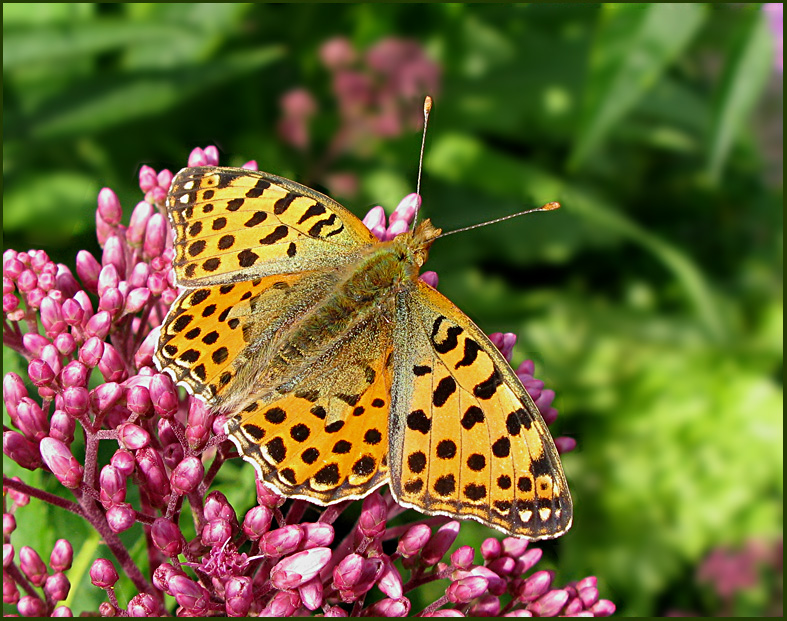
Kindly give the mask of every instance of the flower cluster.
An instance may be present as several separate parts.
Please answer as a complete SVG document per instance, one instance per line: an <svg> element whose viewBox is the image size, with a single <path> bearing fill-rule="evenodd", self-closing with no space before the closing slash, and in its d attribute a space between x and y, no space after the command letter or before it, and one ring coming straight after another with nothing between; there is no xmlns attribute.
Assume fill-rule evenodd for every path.
<svg viewBox="0 0 787 621"><path fill-rule="evenodd" d="M593 576L561 588L554 586L551 571L532 571L542 552L517 538L487 539L481 547L481 559L466 545L444 558L459 534L459 523L437 516L404 526L387 527L387 522L403 511L389 494L372 493L363 502L359 519L350 532L337 532L332 525L351 501L326 508L315 523L302 520L309 503L280 497L257 480L257 504L240 515L219 490L209 490L224 461L238 456L223 430L223 422L197 399L180 394L170 378L153 367L156 331L177 293L171 269L172 240L163 205L173 174L142 167L139 184L145 198L132 211L128 225L123 224L119 198L107 187L99 192L96 226L102 253L100 260L85 250L77 255L75 273L63 264L54 264L43 251L6 251L3 257L4 343L27 360L26 377L10 372L3 379L3 397L13 428L4 428L3 453L23 469L49 471L71 496L52 493L4 474L3 521L4 546L3 599L25 616L71 616L71 609L59 603L68 598L73 550L68 538L58 540L46 564L33 548L12 543L18 519L32 497L80 516L96 530L114 559L96 558L89 570L91 582L107 594L98 611L103 616L158 616L176 610L178 615L281 616L313 612L331 616L404 616L412 611L408 592L429 581L447 581L445 595L419 612L425 616L503 615L518 616L600 616L612 614L615 605L600 598ZM420 198L411 194L387 222L382 208L373 208L364 221L381 240L402 232L413 218ZM555 394L533 377L533 364L527 361L516 370L549 423L558 413L550 406ZM149 574L136 564L118 534L141 527L148 548ZM188 165L218 164L218 151L212 147L192 151ZM137 592L129 601L120 602L114 589L122 572ZM509 360L515 336L498 334L491 337ZM573 439L558 438L560 450L572 450ZM102 442L114 449L108 457L98 448ZM428 272L423 279L436 285L436 275Z"/></svg>
<svg viewBox="0 0 787 621"><path fill-rule="evenodd" d="M314 166L315 176L336 194L344 196L354 196L358 183L353 173L335 171L326 172L337 157L345 153L369 154L371 141L396 137L409 130L419 129L423 122L423 93L436 95L440 89L441 67L428 58L422 46L416 41L396 38L384 38L361 54L347 38L337 37L327 41L321 46L319 55L323 65L331 75L331 86L340 119L340 124L325 151ZM310 122L319 109L316 97L305 88L296 88L282 95L280 103L282 113L277 129L284 142L304 153L311 145Z"/></svg>

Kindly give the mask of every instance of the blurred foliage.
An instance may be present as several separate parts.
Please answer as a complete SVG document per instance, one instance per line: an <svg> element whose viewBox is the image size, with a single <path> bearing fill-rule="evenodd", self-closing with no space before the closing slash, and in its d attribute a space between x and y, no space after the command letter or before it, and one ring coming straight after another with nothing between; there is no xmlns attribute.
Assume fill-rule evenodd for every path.
<svg viewBox="0 0 787 621"><path fill-rule="evenodd" d="M99 253L92 224L97 190L108 185L117 191L128 213L141 196L135 178L141 164L178 171L193 146L218 145L228 166L256 158L261 169L311 183L325 183L307 173L339 124L328 72L319 59L320 46L331 37L344 36L361 51L390 36L417 40L443 71L426 143L422 212L447 231L557 199L564 208L437 241L429 265L441 275L440 288L487 331L512 331L520 336L514 359L534 358L562 413L555 432L577 437L580 448L563 459L576 505L575 527L559 541L544 544L562 581L596 573L602 596L614 600L621 615L655 615L688 600L694 569L711 548L757 538L770 544L783 536L782 74L774 71L773 43L758 5L459 5L5 4L3 17L4 247L21 250L36 246L71 266L81 247ZM389 209L414 185L419 137L409 131L342 155L331 164L360 178L360 194L342 198L358 215L377 202ZM309 151L292 149L275 134L281 96L295 87L308 88L318 103ZM56 534L28 535L48 554ZM466 530L478 543L487 533L475 524ZM54 520L34 520L22 526L45 530ZM77 597L98 591L85 583Z"/></svg>

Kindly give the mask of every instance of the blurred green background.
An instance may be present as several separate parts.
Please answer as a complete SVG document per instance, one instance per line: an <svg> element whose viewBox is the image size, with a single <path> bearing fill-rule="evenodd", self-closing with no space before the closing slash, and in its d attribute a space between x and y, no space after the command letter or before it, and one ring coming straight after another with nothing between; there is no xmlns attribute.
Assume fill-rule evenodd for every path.
<svg viewBox="0 0 787 621"><path fill-rule="evenodd" d="M391 210L415 185L420 138L417 117L426 90L434 97L422 179L423 214L447 231L558 199L564 208L449 237L434 244L428 267L440 273L440 289L487 330L519 334L514 363L533 357L561 413L553 432L577 438L578 450L563 457L577 512L571 532L545 546L559 583L597 574L602 596L616 602L619 614L781 614L781 563L756 562L754 584L723 597L697 570L714 550L755 545L767 551L780 550L783 528L783 159L783 77L772 27L760 5L461 5L5 4L3 16L3 248L44 248L55 260L71 265L79 248L99 253L94 227L95 196L103 185L117 190L127 214L142 197L136 180L141 164L178 171L194 146L218 145L224 166L256 159L260 168L328 191L359 215L377 203ZM464 542L477 545L488 532L474 525L463 528Z"/></svg>

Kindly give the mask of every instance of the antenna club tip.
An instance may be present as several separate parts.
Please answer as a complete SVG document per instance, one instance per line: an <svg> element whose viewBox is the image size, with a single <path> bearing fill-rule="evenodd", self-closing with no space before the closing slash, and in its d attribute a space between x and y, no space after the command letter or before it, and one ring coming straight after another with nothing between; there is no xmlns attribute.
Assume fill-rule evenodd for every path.
<svg viewBox="0 0 787 621"><path fill-rule="evenodd" d="M562 205L558 202L553 201L553 202L546 203L546 204L541 207L541 210L545 211L549 211L559 209Z"/></svg>
<svg viewBox="0 0 787 621"><path fill-rule="evenodd" d="M423 109L425 114L429 114L431 110L433 102L432 98L428 95L425 97Z"/></svg>

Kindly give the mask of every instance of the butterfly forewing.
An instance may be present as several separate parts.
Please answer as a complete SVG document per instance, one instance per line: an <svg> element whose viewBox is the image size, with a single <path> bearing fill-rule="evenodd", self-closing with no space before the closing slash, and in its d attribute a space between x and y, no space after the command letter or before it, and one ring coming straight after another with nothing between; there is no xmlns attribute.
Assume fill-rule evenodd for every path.
<svg viewBox="0 0 787 621"><path fill-rule="evenodd" d="M534 539L557 537L570 527L572 515L571 500L554 443L534 403L495 346L457 307L429 286L419 281L412 295L400 296L394 341L395 357L394 404L391 421L391 488L399 502L429 513L471 518L505 532Z"/></svg>
<svg viewBox="0 0 787 621"><path fill-rule="evenodd" d="M299 184L267 173L238 169L205 166L182 169L174 178L167 200L168 211L175 233L173 266L180 286L225 284L278 273L289 273L344 265L354 257L360 247L374 243L376 239L355 216L330 198Z"/></svg>

